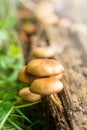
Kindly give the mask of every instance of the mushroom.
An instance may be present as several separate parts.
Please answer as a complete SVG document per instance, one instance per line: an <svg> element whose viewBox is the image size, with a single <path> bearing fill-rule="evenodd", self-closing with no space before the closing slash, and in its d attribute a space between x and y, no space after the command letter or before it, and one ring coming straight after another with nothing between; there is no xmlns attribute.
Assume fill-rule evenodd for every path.
<svg viewBox="0 0 87 130"><path fill-rule="evenodd" d="M34 50L33 48L32 55L38 58L50 58L54 56L55 54L54 50L50 47L49 46L47 47L36 47Z"/></svg>
<svg viewBox="0 0 87 130"><path fill-rule="evenodd" d="M25 8L22 9L17 11L17 15L18 19L23 20L29 19L33 17L32 16L29 10Z"/></svg>
<svg viewBox="0 0 87 130"><path fill-rule="evenodd" d="M19 81L24 82L22 83L30 84L35 78L36 80L36 77L31 75L32 74L27 73L26 70L26 66L25 66L19 71L18 76Z"/></svg>
<svg viewBox="0 0 87 130"><path fill-rule="evenodd" d="M57 96L56 93L58 93L63 89L63 85L61 81L60 81L54 77L49 77L51 78L43 78L37 79L32 82L30 86L30 91L36 94L46 95L50 95L49 96L52 100L58 107L60 111L64 111L63 110L62 104L60 100Z"/></svg>
<svg viewBox="0 0 87 130"><path fill-rule="evenodd" d="M37 59L30 61L27 65L26 70L29 74L39 77L45 77L50 76L57 75L61 73L63 73L64 69L64 68L58 61L51 59Z"/></svg>
<svg viewBox="0 0 87 130"><path fill-rule="evenodd" d="M25 23L23 27L24 32L25 32L30 35L30 34L34 34L36 31L36 27L34 23Z"/></svg>
<svg viewBox="0 0 87 130"><path fill-rule="evenodd" d="M54 24L58 22L58 17L55 13L55 11L52 4L46 1L47 2L42 2L42 1L38 4L37 9L36 7L34 14L35 12L35 15L37 18L42 24L43 25L50 25Z"/></svg>
<svg viewBox="0 0 87 130"><path fill-rule="evenodd" d="M60 79L63 77L63 72L59 73L58 75L50 76L48 77L54 77L59 80Z"/></svg>
<svg viewBox="0 0 87 130"><path fill-rule="evenodd" d="M41 95L33 93L29 90L29 87L25 87L27 88L22 88L19 92L19 94L18 92L19 97L23 98L24 101L31 102L37 101L41 99Z"/></svg>
<svg viewBox="0 0 87 130"><path fill-rule="evenodd" d="M24 66L21 71L20 71L18 76L19 80L21 80L23 82L30 84L30 90L32 93L44 95L49 95L49 96L52 100L58 107L60 111L64 111L63 110L62 104L58 96L57 95L57 91L58 93L63 89L63 85L59 79L61 79L62 75L63 75L64 69L62 65L57 61L52 59L36 59L31 61L26 65L28 66ZM28 76L29 74L30 78ZM22 80L21 78L22 76ZM25 81L24 79L25 77Z"/></svg>

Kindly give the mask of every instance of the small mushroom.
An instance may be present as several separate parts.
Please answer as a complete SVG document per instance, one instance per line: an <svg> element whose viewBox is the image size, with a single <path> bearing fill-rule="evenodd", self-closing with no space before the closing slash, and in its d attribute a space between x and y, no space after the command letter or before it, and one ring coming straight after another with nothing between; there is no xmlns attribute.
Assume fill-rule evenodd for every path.
<svg viewBox="0 0 87 130"><path fill-rule="evenodd" d="M27 9L23 9L25 8L22 9L17 11L17 15L18 19L22 20L20 21L25 20L31 18L32 18L32 16L29 10Z"/></svg>
<svg viewBox="0 0 87 130"><path fill-rule="evenodd" d="M55 13L55 11L52 4L46 1L47 2L43 2L41 1L38 5L38 6L35 10L35 15L37 18L42 24L42 25L46 26L44 25L50 25L54 24L58 22L58 17Z"/></svg>
<svg viewBox="0 0 87 130"><path fill-rule="evenodd" d="M30 86L30 91L36 94L47 95L49 95L52 100L58 107L60 111L63 111L63 108L61 104L62 104L58 97L57 98L56 93L58 93L63 89L63 85L62 82L57 79L53 77L49 77L51 78L43 78L34 80Z"/></svg>
<svg viewBox="0 0 87 130"><path fill-rule="evenodd" d="M33 48L32 55L38 58L50 58L54 56L55 54L54 50L50 47L36 47L34 50Z"/></svg>
<svg viewBox="0 0 87 130"><path fill-rule="evenodd" d="M27 23L25 24L24 24L23 28L24 32L30 35L35 33L36 31L36 27L34 23Z"/></svg>
<svg viewBox="0 0 87 130"><path fill-rule="evenodd" d="M36 77L31 75L26 72L26 66L25 66L19 71L18 76L18 80L24 83L29 84L35 79L36 79Z"/></svg>
<svg viewBox="0 0 87 130"><path fill-rule="evenodd" d="M24 101L28 102L32 102L37 101L41 99L41 95L33 93L29 90L29 87L25 87L27 88L22 88L19 92L19 94L18 92L19 97L23 98Z"/></svg>
<svg viewBox="0 0 87 130"><path fill-rule="evenodd" d="M64 68L58 61L51 59L37 59L30 61L27 65L26 70L29 74L34 75L40 77L45 77L50 76L57 75L61 73L63 73L64 69Z"/></svg>

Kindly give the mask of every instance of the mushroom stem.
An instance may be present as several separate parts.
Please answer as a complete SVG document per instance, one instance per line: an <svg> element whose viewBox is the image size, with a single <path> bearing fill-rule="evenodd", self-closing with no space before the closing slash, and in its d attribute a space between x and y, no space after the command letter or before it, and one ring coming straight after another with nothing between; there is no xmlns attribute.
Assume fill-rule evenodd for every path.
<svg viewBox="0 0 87 130"><path fill-rule="evenodd" d="M57 94L58 93L54 93L53 95L55 98L59 103L59 104L63 105L62 104Z"/></svg>
<svg viewBox="0 0 87 130"><path fill-rule="evenodd" d="M61 102L59 98L56 94L51 94L50 96L51 100L55 103L60 111L63 112L63 107Z"/></svg>

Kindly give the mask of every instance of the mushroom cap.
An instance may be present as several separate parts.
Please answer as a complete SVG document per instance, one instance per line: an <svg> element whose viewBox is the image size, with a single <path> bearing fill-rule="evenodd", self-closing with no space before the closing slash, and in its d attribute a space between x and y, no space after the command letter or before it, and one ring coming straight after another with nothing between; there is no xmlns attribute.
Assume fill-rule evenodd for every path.
<svg viewBox="0 0 87 130"><path fill-rule="evenodd" d="M52 59L34 59L36 60L32 60L32 61L28 63L26 68L27 72L33 75L40 77L44 77L48 76L57 75L64 71L64 67L57 61Z"/></svg>
<svg viewBox="0 0 87 130"><path fill-rule="evenodd" d="M20 20L24 19L28 19L32 17L32 16L29 10L27 9L22 9L17 11L17 15L18 19L22 19Z"/></svg>
<svg viewBox="0 0 87 130"><path fill-rule="evenodd" d="M22 99L28 102L32 102L37 101L41 99L41 95L33 93L29 90L29 87L25 87L27 88L22 88L19 92L19 94L18 92L19 97L23 97L25 99Z"/></svg>
<svg viewBox="0 0 87 130"><path fill-rule="evenodd" d="M36 57L41 58L48 58L53 57L55 53L51 47L38 47L34 49L33 50L32 54Z"/></svg>
<svg viewBox="0 0 87 130"><path fill-rule="evenodd" d="M36 28L35 24L31 23L27 23L23 26L23 30L28 34L32 34L36 32Z"/></svg>
<svg viewBox="0 0 87 130"><path fill-rule="evenodd" d="M53 13L54 15L54 11L55 12L53 7L51 3L47 2L46 3L41 1L38 5L36 9L35 10L35 14L37 18L41 21L45 20L44 19L45 17L45 19L52 15Z"/></svg>
<svg viewBox="0 0 87 130"><path fill-rule="evenodd" d="M18 80L24 83L29 84L35 79L36 79L36 77L31 75L26 72L26 66L25 66L19 71L18 76Z"/></svg>
<svg viewBox="0 0 87 130"><path fill-rule="evenodd" d="M63 73L60 73L60 74L52 76L49 76L57 79L58 79L58 80L62 78L63 77Z"/></svg>
<svg viewBox="0 0 87 130"><path fill-rule="evenodd" d="M62 82L57 79L52 77L53 78L45 78L37 79L33 81L30 87L30 91L36 94L47 95L49 95L56 92L60 92L63 88L63 86Z"/></svg>

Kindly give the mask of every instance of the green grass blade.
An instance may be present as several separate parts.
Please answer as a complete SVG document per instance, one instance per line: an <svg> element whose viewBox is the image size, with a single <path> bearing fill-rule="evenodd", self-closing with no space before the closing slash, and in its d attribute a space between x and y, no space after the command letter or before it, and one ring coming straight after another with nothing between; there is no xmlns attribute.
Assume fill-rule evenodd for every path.
<svg viewBox="0 0 87 130"><path fill-rule="evenodd" d="M12 121L9 119L8 120L8 121L12 126L16 128L16 130L24 130Z"/></svg>
<svg viewBox="0 0 87 130"><path fill-rule="evenodd" d="M18 109L28 107L36 104L42 101L38 101L36 102L35 102L27 104L16 106L15 105L15 109Z"/></svg>
<svg viewBox="0 0 87 130"><path fill-rule="evenodd" d="M0 130L1 130L8 117L12 111L13 111L14 107L11 107L11 108L7 113L4 118L0 124Z"/></svg>
<svg viewBox="0 0 87 130"><path fill-rule="evenodd" d="M33 123L28 119L30 118L28 118L23 114L25 113L22 113L19 109L15 110L22 116L22 118L26 119L26 121L27 121L31 124Z"/></svg>

